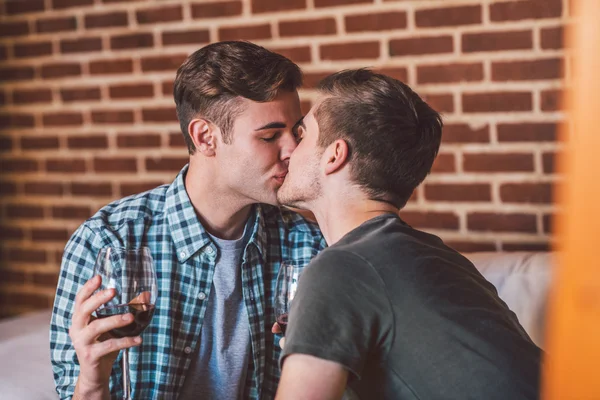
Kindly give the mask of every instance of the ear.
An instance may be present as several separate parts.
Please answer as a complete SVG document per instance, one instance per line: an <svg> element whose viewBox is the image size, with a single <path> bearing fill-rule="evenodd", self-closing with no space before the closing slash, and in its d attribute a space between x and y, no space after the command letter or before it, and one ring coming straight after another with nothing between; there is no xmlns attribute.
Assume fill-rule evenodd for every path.
<svg viewBox="0 0 600 400"><path fill-rule="evenodd" d="M211 122L204 119L193 119L188 126L188 132L198 152L208 157L215 155L216 143L217 143L216 136L216 127Z"/></svg>
<svg viewBox="0 0 600 400"><path fill-rule="evenodd" d="M328 175L336 172L340 170L345 164L348 158L349 150L348 145L346 141L342 139L338 139L331 144L327 147L324 153L325 163L325 174Z"/></svg>

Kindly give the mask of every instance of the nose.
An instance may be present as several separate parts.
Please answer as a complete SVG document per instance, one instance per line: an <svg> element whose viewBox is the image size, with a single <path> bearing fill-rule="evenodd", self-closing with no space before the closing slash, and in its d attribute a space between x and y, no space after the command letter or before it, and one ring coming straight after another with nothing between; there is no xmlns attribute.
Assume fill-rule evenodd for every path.
<svg viewBox="0 0 600 400"><path fill-rule="evenodd" d="M283 161L288 161L291 155L298 145L295 137L290 131L281 136L281 144L280 159Z"/></svg>

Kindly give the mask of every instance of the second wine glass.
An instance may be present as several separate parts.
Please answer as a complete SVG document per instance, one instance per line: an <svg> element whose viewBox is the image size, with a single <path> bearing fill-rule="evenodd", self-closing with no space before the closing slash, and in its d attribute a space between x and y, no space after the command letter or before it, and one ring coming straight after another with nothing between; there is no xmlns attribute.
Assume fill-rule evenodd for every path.
<svg viewBox="0 0 600 400"><path fill-rule="evenodd" d="M276 321L279 325L284 335L287 327L289 310L296 293L299 278L303 268L299 264L292 261L283 261L280 267L276 283L275 306L275 313Z"/></svg>

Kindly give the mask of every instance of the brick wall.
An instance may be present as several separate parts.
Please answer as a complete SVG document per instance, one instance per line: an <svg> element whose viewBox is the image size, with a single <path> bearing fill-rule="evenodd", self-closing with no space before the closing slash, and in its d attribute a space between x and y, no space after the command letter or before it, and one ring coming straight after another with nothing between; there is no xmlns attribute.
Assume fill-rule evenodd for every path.
<svg viewBox="0 0 600 400"><path fill-rule="evenodd" d="M558 103L570 69L562 38L563 25L569 20L569 0L500 1L492 0L232 0L228 1L26 0L2 0L0 10L0 316L51 306L63 247L70 234L86 218L109 201L171 181L188 157L178 129L171 92L175 70L190 52L212 41L246 38L289 56L305 70L306 88L301 94L305 111L315 97L314 84L326 74L343 68L370 66L407 82L445 115L444 143L432 173L404 211L404 218L416 226L440 235L460 251L547 249L551 240L550 233L552 183L557 180L553 158L558 150L557 125L565 120Z"/></svg>

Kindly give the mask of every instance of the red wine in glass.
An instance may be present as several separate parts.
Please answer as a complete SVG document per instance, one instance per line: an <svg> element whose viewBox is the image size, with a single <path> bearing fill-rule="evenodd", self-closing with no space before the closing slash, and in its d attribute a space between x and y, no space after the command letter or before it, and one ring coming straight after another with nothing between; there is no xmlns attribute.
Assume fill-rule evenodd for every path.
<svg viewBox="0 0 600 400"><path fill-rule="evenodd" d="M288 322L288 314L286 313L279 316L278 316L276 320L281 329L283 335L285 335Z"/></svg>
<svg viewBox="0 0 600 400"><path fill-rule="evenodd" d="M134 317L134 321L125 327L116 328L110 331L110 335L116 338L129 337L134 337L139 335L148 326L152 319L155 307L151 304L145 303L139 303L137 304L125 304L106 307L96 311L97 316L99 319L117 315L131 313Z"/></svg>

